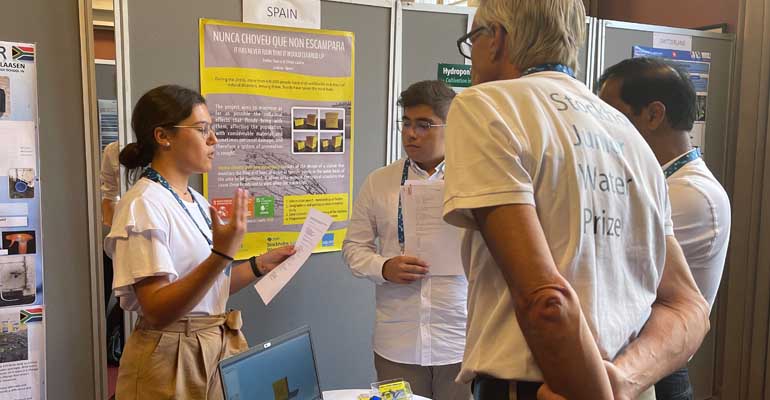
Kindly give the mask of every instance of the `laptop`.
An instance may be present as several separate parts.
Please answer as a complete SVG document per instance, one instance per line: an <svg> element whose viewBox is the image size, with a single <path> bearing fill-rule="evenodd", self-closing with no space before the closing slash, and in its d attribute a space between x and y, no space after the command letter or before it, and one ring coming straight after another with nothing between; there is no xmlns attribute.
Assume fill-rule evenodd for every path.
<svg viewBox="0 0 770 400"><path fill-rule="evenodd" d="M305 326L269 341L263 343L235 356L222 360L219 364L220 375L226 400L322 400L322 393L320 387L309 327Z"/></svg>

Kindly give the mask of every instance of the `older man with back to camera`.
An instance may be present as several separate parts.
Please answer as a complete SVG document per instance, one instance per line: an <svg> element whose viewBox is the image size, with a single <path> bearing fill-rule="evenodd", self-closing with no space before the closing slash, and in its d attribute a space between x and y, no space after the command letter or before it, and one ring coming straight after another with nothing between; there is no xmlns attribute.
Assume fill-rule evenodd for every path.
<svg viewBox="0 0 770 400"><path fill-rule="evenodd" d="M730 202L726 192L708 168L702 158L700 149L692 146L690 136L697 115L696 92L687 73L661 59L649 58L632 58L621 62L607 69L599 81L600 97L628 117L651 148L662 168L668 184L675 236L681 247L697 284L711 307L714 302L721 279L728 247L731 222ZM684 367L655 384L657 400L691 400L693 396L687 366Z"/></svg>
<svg viewBox="0 0 770 400"><path fill-rule="evenodd" d="M708 329L708 305L699 293L673 232L665 180L654 155L626 117L599 99L574 77L579 47L585 35L585 11L581 0L482 0L469 33L457 41L462 54L472 59L472 87L456 97L447 119L445 220L467 229L462 251L469 282L467 342L459 381L473 382L474 395L478 400L550 398L583 399L612 399L655 398L650 386L686 362L697 349Z"/></svg>

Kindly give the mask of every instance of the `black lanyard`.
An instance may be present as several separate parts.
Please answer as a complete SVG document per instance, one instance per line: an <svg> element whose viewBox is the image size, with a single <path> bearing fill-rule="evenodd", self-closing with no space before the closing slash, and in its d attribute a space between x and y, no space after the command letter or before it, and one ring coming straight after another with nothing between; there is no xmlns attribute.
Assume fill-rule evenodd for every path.
<svg viewBox="0 0 770 400"><path fill-rule="evenodd" d="M213 244L211 239L207 236L197 223L187 207L186 207L181 199L173 189L166 179L151 167L147 167L143 173L142 176L154 182L158 183L169 191L174 197L182 208L187 214L193 223L210 246ZM188 186L188 191L190 191L193 201L197 206L200 212L207 224L210 232L212 228L211 221L192 193L191 189Z"/></svg>
<svg viewBox="0 0 770 400"><path fill-rule="evenodd" d="M701 157L701 153L699 148L694 148L686 153L680 157L664 170L665 179L669 177L678 171L687 164Z"/></svg>
<svg viewBox="0 0 770 400"><path fill-rule="evenodd" d="M400 194L399 193L398 214L398 219L397 223L398 229L398 238L402 255L405 249L405 235L404 231L403 218L402 203ZM411 164L409 159L406 159L404 165L401 180L400 186L403 187L408 177L408 170Z"/></svg>

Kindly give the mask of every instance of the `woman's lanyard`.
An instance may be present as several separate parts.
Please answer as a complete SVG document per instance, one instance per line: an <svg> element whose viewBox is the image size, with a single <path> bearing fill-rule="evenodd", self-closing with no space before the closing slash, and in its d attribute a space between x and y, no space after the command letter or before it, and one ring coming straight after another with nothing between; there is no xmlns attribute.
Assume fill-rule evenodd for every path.
<svg viewBox="0 0 770 400"><path fill-rule="evenodd" d="M702 155L699 148L694 148L686 153L680 157L664 170L664 175L666 179L678 171L682 168L687 164L701 157Z"/></svg>
<svg viewBox="0 0 770 400"><path fill-rule="evenodd" d="M181 199L173 189L166 179L151 167L147 167L143 173L142 176L154 182L158 183L169 191L174 197L182 208L187 214L193 223L210 246L213 244L211 239L207 236L197 223L187 207L186 207ZM212 228L211 221L202 208L192 193L188 186L193 201L197 206L208 226L210 232Z"/></svg>
<svg viewBox="0 0 770 400"><path fill-rule="evenodd" d="M524 76L536 73L549 71L558 72L564 73L573 78L575 78L576 75L573 69L565 65L561 64L552 64L543 64L531 67L525 70L521 75Z"/></svg>
<svg viewBox="0 0 770 400"><path fill-rule="evenodd" d="M398 227L398 237L401 253L403 256L405 251L405 237L403 219L402 203L400 194L399 192L398 215L397 225ZM406 159L404 165L401 180L400 187L403 187L408 177L408 172L411 163L409 159Z"/></svg>

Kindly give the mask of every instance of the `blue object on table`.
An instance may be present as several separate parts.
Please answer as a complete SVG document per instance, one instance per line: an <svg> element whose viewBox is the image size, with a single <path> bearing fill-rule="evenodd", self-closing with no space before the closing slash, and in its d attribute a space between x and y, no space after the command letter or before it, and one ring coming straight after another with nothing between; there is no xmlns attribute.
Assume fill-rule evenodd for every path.
<svg viewBox="0 0 770 400"><path fill-rule="evenodd" d="M19 193L23 193L27 191L28 187L28 183L22 180L17 180L15 183L14 187L15 191Z"/></svg>

